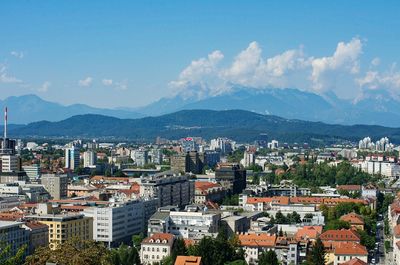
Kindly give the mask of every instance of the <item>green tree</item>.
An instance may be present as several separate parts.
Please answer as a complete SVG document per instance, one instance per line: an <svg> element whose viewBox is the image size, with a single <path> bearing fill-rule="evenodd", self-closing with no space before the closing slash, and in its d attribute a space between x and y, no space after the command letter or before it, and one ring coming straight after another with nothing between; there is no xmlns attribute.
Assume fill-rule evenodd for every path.
<svg viewBox="0 0 400 265"><path fill-rule="evenodd" d="M321 239L319 238L318 237L313 247L309 256L309 263L313 265L325 265L325 255L326 255L325 251L324 246Z"/></svg>
<svg viewBox="0 0 400 265"><path fill-rule="evenodd" d="M139 265L141 264L140 260L140 256L137 249L134 247L132 247L122 244L117 248L111 250L110 258L111 262L112 265Z"/></svg>
<svg viewBox="0 0 400 265"><path fill-rule="evenodd" d="M0 265L15 265L22 264L25 252L27 248L25 245L18 249L16 253L13 254L11 250L12 250L12 245L10 244L6 245L5 243L0 243Z"/></svg>
<svg viewBox="0 0 400 265"><path fill-rule="evenodd" d="M58 265L112 265L110 258L110 251L100 242L96 242L92 240L87 240L87 241L75 238L65 242L61 244L54 250L52 250L48 247L40 247L35 250L34 254L26 258L25 265L44 265L48 262L52 262Z"/></svg>
<svg viewBox="0 0 400 265"><path fill-rule="evenodd" d="M258 264L261 265L278 265L279 263L276 253L273 250L269 250L264 252L260 255Z"/></svg>
<svg viewBox="0 0 400 265"><path fill-rule="evenodd" d="M137 235L133 235L132 238L132 243L134 247L139 250L141 245L141 241L142 242L144 238L144 235L145 234L141 233Z"/></svg>
<svg viewBox="0 0 400 265"><path fill-rule="evenodd" d="M185 244L184 240L181 238L177 238L174 243L172 249L171 253L171 257L173 261L173 263L175 263L176 257L179 256L183 256L187 255L187 251L188 251Z"/></svg>

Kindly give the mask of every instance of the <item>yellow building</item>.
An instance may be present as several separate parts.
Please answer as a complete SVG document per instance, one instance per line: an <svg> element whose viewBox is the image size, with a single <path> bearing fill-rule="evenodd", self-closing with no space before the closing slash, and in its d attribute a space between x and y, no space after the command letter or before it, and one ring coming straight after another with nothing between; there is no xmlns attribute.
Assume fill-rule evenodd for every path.
<svg viewBox="0 0 400 265"><path fill-rule="evenodd" d="M89 240L93 239L93 219L90 217L86 217L82 214L70 213L63 213L51 214L46 211L45 213L40 211L39 210L39 214L27 216L27 219L34 220L47 225L49 228L49 247L54 250L60 244L64 242L68 239L77 238L84 240Z"/></svg>

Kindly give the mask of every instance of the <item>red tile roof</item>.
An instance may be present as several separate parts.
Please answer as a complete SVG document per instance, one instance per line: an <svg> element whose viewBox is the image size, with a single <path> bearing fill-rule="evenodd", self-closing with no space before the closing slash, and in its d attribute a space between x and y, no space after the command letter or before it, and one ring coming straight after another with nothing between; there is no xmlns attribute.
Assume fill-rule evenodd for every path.
<svg viewBox="0 0 400 265"><path fill-rule="evenodd" d="M368 254L368 252L365 246L360 245L359 243L349 242L344 242L346 243L341 243L335 246L334 253L336 255L342 255L363 256L367 256Z"/></svg>
<svg viewBox="0 0 400 265"><path fill-rule="evenodd" d="M175 265L200 265L201 263L201 257L197 256L177 256L175 261Z"/></svg>
<svg viewBox="0 0 400 265"><path fill-rule="evenodd" d="M337 190L355 191L361 191L361 185L338 185L337 188Z"/></svg>
<svg viewBox="0 0 400 265"><path fill-rule="evenodd" d="M358 234L354 231L352 230L343 229L339 230L328 230L320 235L321 240L324 241L340 241L349 242L351 241L356 242L360 242L360 238Z"/></svg>
<svg viewBox="0 0 400 265"><path fill-rule="evenodd" d="M348 222L352 225L364 225L364 222L363 217L355 213L351 213L344 215L340 217L340 220Z"/></svg>
<svg viewBox="0 0 400 265"><path fill-rule="evenodd" d="M295 237L297 240L306 239L316 239L322 232L322 226L304 226L298 230L295 236Z"/></svg>
<svg viewBox="0 0 400 265"><path fill-rule="evenodd" d="M260 234L241 234L238 236L241 246L256 247L272 247L275 245L276 239L276 235Z"/></svg>
<svg viewBox="0 0 400 265"><path fill-rule="evenodd" d="M148 237L143 240L144 243L155 243L155 241L159 239L160 240L162 241L165 240L168 242L166 243L172 243L174 239L174 235L173 234L165 233L156 233L152 236ZM154 242L151 242L152 241Z"/></svg>

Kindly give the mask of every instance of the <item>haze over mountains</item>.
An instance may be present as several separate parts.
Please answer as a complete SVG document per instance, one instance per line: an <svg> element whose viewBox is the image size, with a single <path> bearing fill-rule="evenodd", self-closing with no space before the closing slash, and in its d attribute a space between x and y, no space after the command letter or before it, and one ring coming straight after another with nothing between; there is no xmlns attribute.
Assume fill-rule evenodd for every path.
<svg viewBox="0 0 400 265"><path fill-rule="evenodd" d="M320 143L335 142L339 140L351 140L355 141L367 135L376 138L387 136L394 142L400 142L400 129L390 128L380 126L364 125L347 126L343 125L331 125L322 123L280 118L276 116L258 114L253 112L240 110L217 111L209 110L184 110L177 112L156 117L148 117L137 119L120 119L106 116L90 114L74 116L65 120L57 122L51 122L45 121L32 123L28 125L11 128L8 134L19 137L23 137L88 138L128 139L133 140L153 140L158 136L170 139L177 139L189 136L200 136L207 139L223 136L239 141L251 142L258 138L261 133L267 133L269 137L289 142L299 142Z"/></svg>
<svg viewBox="0 0 400 265"><path fill-rule="evenodd" d="M252 111L257 113L274 115L290 119L299 119L309 121L319 121L331 124L344 124L348 125L355 124L378 125L393 127L400 127L400 102L390 96L387 92L378 90L369 92L362 98L355 102L338 98L332 93L323 96L294 89L268 89L260 90L245 88L237 88L233 92L201 99L195 98L185 98L180 95L170 98L163 98L144 107L131 109L125 108L110 109L96 108L81 104L77 104L66 106L56 103L46 101L35 95L28 95L16 97L10 97L0 102L0 107L8 106L10 111L9 121L14 124L26 124L33 122L45 120L50 121L59 121L76 115L89 114L97 114L121 118L138 118L148 116L156 116L175 112L180 110L199 109L222 110L238 109Z"/></svg>

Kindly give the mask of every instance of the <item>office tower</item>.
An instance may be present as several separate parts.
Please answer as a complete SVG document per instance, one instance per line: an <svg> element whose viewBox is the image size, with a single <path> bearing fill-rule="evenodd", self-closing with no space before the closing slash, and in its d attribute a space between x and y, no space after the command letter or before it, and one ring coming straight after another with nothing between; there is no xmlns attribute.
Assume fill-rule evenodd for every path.
<svg viewBox="0 0 400 265"><path fill-rule="evenodd" d="M66 148L65 151L65 168L73 170L77 169L79 166L80 160L80 156L79 149L75 148L77 147L74 147L70 148Z"/></svg>
<svg viewBox="0 0 400 265"><path fill-rule="evenodd" d="M85 151L83 154L84 166L85 168L90 167L94 167L96 164L96 153L93 151L88 150L90 151Z"/></svg>

